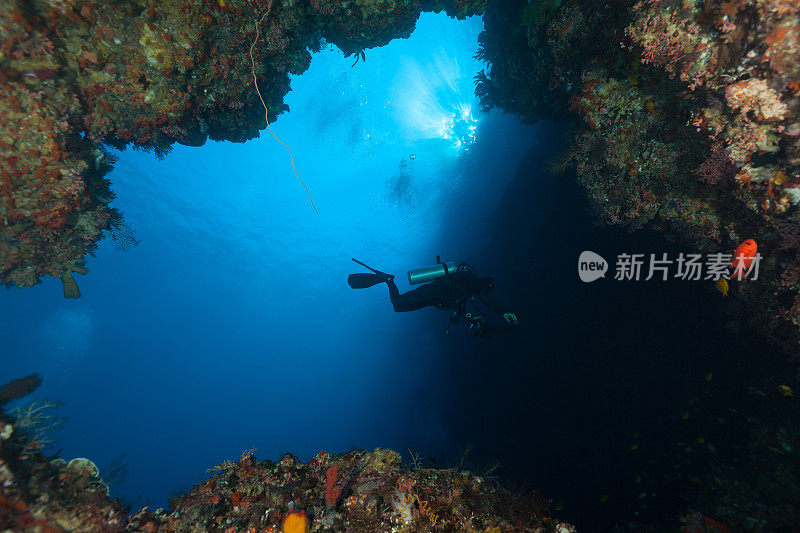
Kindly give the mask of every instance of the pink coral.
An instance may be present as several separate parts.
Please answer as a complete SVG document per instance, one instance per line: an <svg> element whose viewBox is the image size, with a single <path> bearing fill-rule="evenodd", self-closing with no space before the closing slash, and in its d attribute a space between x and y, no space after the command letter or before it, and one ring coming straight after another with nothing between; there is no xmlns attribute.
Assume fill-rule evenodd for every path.
<svg viewBox="0 0 800 533"><path fill-rule="evenodd" d="M783 120L788 110L787 105L781 101L777 92L770 88L764 79L750 79L727 86L725 90L726 99L729 105L744 114L753 111L759 120L770 121Z"/></svg>
<svg viewBox="0 0 800 533"><path fill-rule="evenodd" d="M694 171L698 176L700 180L711 185L715 185L729 181L736 173L736 167L724 149L723 143L718 141L712 146L711 155Z"/></svg>

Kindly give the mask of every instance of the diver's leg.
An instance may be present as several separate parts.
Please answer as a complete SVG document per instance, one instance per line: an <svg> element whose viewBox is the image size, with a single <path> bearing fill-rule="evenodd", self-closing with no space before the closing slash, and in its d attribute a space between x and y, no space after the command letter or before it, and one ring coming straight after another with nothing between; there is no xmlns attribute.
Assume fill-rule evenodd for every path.
<svg viewBox="0 0 800 533"><path fill-rule="evenodd" d="M389 278L391 279L386 280L387 285L389 289L390 299L394 303L395 299L399 297L399 291L396 285L393 280L393 278Z"/></svg>
<svg viewBox="0 0 800 533"><path fill-rule="evenodd" d="M389 288L390 297L394 310L398 312L412 311L442 303L443 299L437 292L431 289L431 285L424 285L402 294L401 295L393 280L388 280L387 284Z"/></svg>

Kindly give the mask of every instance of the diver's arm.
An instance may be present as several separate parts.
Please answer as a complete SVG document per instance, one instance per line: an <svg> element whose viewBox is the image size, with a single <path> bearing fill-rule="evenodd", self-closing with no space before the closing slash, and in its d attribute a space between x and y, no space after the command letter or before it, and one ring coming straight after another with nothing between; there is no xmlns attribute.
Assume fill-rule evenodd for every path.
<svg viewBox="0 0 800 533"><path fill-rule="evenodd" d="M480 296L479 298L482 303L488 308L494 312L501 316L505 314L503 308L491 300L487 298Z"/></svg>
<svg viewBox="0 0 800 533"><path fill-rule="evenodd" d="M502 317L509 325L514 326L518 326L518 321L517 316L513 313L505 312L503 308L488 298L480 297L480 299L484 304L488 308Z"/></svg>

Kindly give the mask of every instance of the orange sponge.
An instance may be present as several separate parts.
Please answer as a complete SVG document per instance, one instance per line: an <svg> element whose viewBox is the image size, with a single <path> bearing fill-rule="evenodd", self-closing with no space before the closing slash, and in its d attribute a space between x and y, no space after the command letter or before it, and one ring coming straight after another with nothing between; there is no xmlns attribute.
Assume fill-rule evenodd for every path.
<svg viewBox="0 0 800 533"><path fill-rule="evenodd" d="M292 511L285 516L282 523L282 533L308 533L310 526L308 517L304 511Z"/></svg>

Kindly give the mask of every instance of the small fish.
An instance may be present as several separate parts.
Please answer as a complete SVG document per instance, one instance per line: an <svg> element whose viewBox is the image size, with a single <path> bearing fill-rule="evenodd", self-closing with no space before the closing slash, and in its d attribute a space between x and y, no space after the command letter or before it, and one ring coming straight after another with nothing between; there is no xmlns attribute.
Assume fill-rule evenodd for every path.
<svg viewBox="0 0 800 533"><path fill-rule="evenodd" d="M556 511L560 511L564 508L564 504L562 503L558 503L554 506L554 510Z"/></svg>
<svg viewBox="0 0 800 533"><path fill-rule="evenodd" d="M705 381L708 382L710 382L713 376L713 372L708 372L705 377Z"/></svg>
<svg viewBox="0 0 800 533"><path fill-rule="evenodd" d="M636 451L634 450L638 449L639 445L638 443L634 443L630 445L630 450L632 451Z"/></svg>
<svg viewBox="0 0 800 533"><path fill-rule="evenodd" d="M719 278L715 284L716 289L721 293L723 297L727 297L729 289L729 285L727 279L723 278Z"/></svg>
<svg viewBox="0 0 800 533"><path fill-rule="evenodd" d="M47 80L51 79L55 77L59 74L58 70L47 68L43 68L25 72L24 77L30 77L35 78L41 80Z"/></svg>
<svg viewBox="0 0 800 533"><path fill-rule="evenodd" d="M635 479L635 483L637 484L641 483L642 479L641 475L637 475Z"/></svg>
<svg viewBox="0 0 800 533"><path fill-rule="evenodd" d="M696 442L697 440L697 443L702 445L703 444L705 443L705 439L702 437L697 437Z"/></svg>
<svg viewBox="0 0 800 533"><path fill-rule="evenodd" d="M681 417L684 421L688 420L689 416L689 413L687 412L683 412L685 413L682 413Z"/></svg>
<svg viewBox="0 0 800 533"><path fill-rule="evenodd" d="M752 239L747 239L738 246L734 253L734 259L730 266L730 267L735 269L731 277L739 279L746 278L745 270L750 268L757 253L757 243Z"/></svg>
<svg viewBox="0 0 800 533"><path fill-rule="evenodd" d="M783 396L788 397L793 397L793 391L789 386L785 385L779 385L777 388L778 390Z"/></svg>
<svg viewBox="0 0 800 533"><path fill-rule="evenodd" d="M606 502L608 498L608 496L606 495L601 495L599 499L601 503L602 502Z"/></svg>

